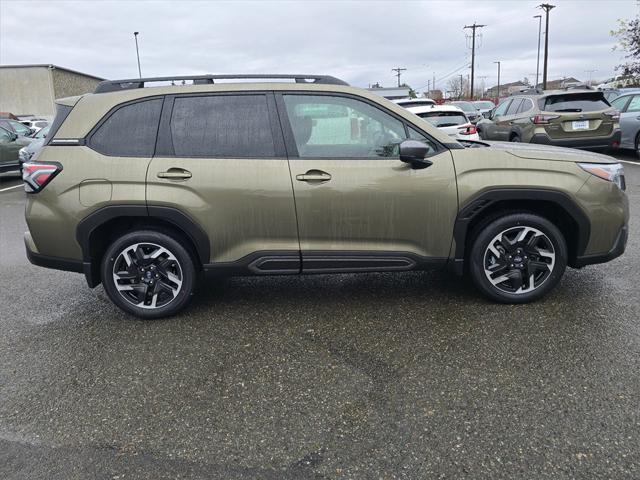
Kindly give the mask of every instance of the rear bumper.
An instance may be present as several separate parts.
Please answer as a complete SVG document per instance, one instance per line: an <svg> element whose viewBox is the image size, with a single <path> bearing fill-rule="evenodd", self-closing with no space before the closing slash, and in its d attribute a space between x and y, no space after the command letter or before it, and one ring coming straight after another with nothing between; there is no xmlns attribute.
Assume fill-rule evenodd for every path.
<svg viewBox="0 0 640 480"><path fill-rule="evenodd" d="M552 139L547 134L537 133L532 136L530 143L582 149L598 149L619 148L621 137L621 132L618 128L609 136L603 137L599 137L568 139Z"/></svg>
<svg viewBox="0 0 640 480"><path fill-rule="evenodd" d="M602 254L588 255L576 258L575 262L571 266L578 268L593 264L605 263L614 259L622 255L625 250L628 238L628 225L624 225L620 230L613 245L612 249L608 252Z"/></svg>

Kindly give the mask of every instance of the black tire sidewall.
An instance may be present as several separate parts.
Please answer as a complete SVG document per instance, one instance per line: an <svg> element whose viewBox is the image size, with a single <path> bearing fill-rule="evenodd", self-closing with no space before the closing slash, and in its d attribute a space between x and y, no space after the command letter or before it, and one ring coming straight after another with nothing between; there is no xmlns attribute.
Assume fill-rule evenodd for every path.
<svg viewBox="0 0 640 480"><path fill-rule="evenodd" d="M151 230L145 230L126 234L113 241L107 249L103 258L101 266L101 274L103 286L107 294L114 304L126 312L144 319L154 319L171 316L182 310L188 303L192 297L196 281L196 271L193 259L187 250L180 244L178 240L165 233ZM146 309L135 306L123 298L115 287L112 274L114 263L118 254L126 247L136 243L153 243L168 249L177 259L181 268L183 277L182 288L177 297L167 305L154 309Z"/></svg>
<svg viewBox="0 0 640 480"><path fill-rule="evenodd" d="M477 235L472 247L469 258L471 276L474 283L481 293L493 300L503 303L525 303L537 300L542 297L555 287L562 277L567 265L568 252L565 239L560 231L553 223L538 215L526 213L514 213L500 217L472 234ZM531 292L516 295L501 291L492 285L486 277L484 270L484 255L489 242L498 234L506 229L520 226L526 226L533 227L543 232L552 242L556 255L554 269L546 281L539 287Z"/></svg>

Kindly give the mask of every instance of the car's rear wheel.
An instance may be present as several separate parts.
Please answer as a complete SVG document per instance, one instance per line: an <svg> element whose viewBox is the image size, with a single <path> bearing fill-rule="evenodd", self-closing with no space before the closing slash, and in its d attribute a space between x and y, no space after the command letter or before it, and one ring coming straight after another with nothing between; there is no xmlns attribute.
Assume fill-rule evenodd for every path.
<svg viewBox="0 0 640 480"><path fill-rule="evenodd" d="M101 270L102 282L109 297L122 310L145 319L155 319L175 314L184 308L192 296L196 281L196 271L192 257L184 246L175 238L168 234L150 230L146 230L126 234L115 240L108 248L104 256Z"/></svg>
<svg viewBox="0 0 640 480"><path fill-rule="evenodd" d="M475 285L484 295L495 301L506 303L525 303L539 299L556 286L565 271L568 253L565 240L559 229L552 223L546 219L537 215L526 213L515 213L506 215L471 233L476 237L470 253L470 272Z"/></svg>
<svg viewBox="0 0 640 480"><path fill-rule="evenodd" d="M512 134L510 138L510 142L519 143L521 142L521 139L519 135L517 134Z"/></svg>
<svg viewBox="0 0 640 480"><path fill-rule="evenodd" d="M636 155L639 159L640 157L640 133L638 133L635 140L635 149Z"/></svg>

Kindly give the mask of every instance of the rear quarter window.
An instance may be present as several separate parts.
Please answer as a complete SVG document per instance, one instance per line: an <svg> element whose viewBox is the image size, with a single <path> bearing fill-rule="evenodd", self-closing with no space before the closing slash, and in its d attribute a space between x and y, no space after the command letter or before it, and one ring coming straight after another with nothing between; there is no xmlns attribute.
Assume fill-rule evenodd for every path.
<svg viewBox="0 0 640 480"><path fill-rule="evenodd" d="M605 99L602 93L595 93L567 94L554 95L546 97L542 100L543 104L542 109L549 112L591 112L609 109L610 105Z"/></svg>
<svg viewBox="0 0 640 480"><path fill-rule="evenodd" d="M163 98L155 98L121 106L111 113L97 128L90 136L88 144L91 148L102 154L110 156L135 157L151 157L154 153L159 120L163 102Z"/></svg>
<svg viewBox="0 0 640 480"><path fill-rule="evenodd" d="M59 128L66 119L71 111L72 111L73 107L61 104L57 104L56 114L53 122L49 130L49 134L47 136L47 140L45 141L45 145L48 145L56 134Z"/></svg>
<svg viewBox="0 0 640 480"><path fill-rule="evenodd" d="M275 157L275 146L270 121L267 97L261 93L254 95L217 95L194 97L179 97L175 99L170 123L171 137L176 156L191 157Z"/></svg>

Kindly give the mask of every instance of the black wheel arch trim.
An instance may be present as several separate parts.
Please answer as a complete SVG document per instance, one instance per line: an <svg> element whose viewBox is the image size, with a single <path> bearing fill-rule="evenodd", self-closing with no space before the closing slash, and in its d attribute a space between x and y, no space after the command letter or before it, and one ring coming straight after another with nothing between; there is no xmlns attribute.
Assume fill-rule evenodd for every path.
<svg viewBox="0 0 640 480"><path fill-rule="evenodd" d="M189 216L176 208L157 205L111 205L96 210L79 222L76 231L76 238L82 250L84 266L84 272L90 286L95 286L100 281L95 278L98 273L90 271L94 259L91 258L91 238L94 231L107 222L117 218L138 217L157 219L167 222L186 234L193 243L201 264L208 263L210 256L210 246L208 236L199 224Z"/></svg>
<svg viewBox="0 0 640 480"><path fill-rule="evenodd" d="M473 197L460 209L454 224L454 230L455 250L452 263L455 273L463 274L466 242L469 226L481 213L494 204L501 201L538 200L554 203L567 214L574 219L578 227L577 246L574 257L569 259L569 265L572 266L576 263L576 259L583 256L590 238L591 224L585 212L569 195L561 191L548 189L512 188L499 188L484 191Z"/></svg>

